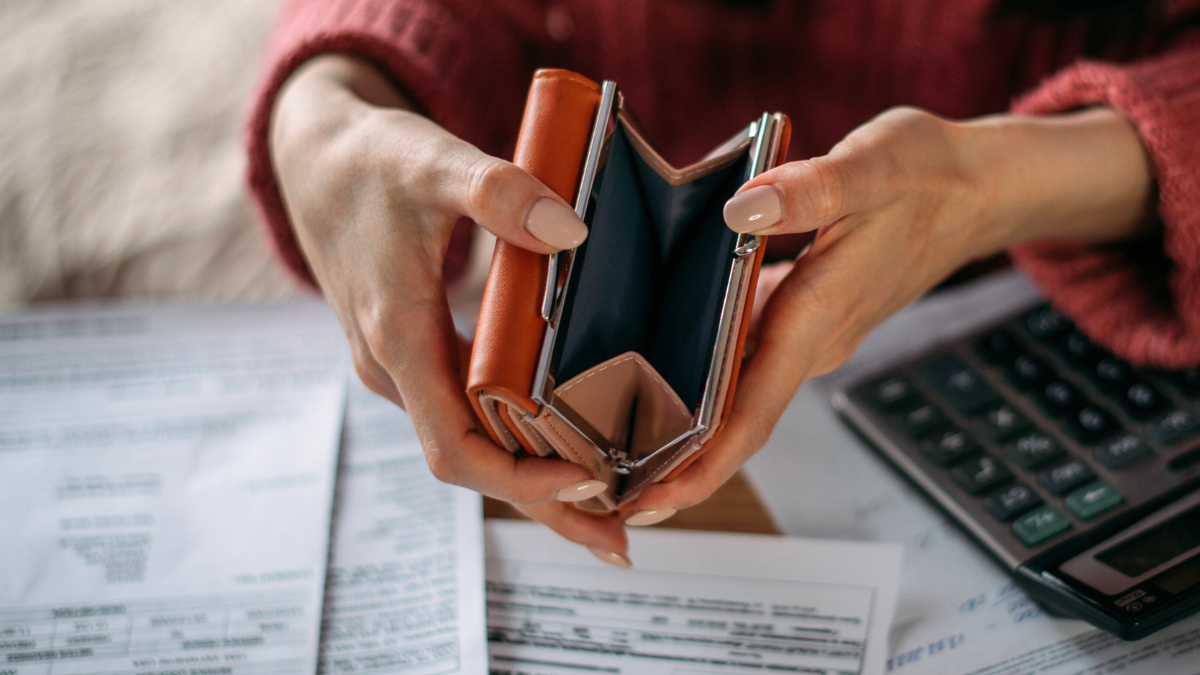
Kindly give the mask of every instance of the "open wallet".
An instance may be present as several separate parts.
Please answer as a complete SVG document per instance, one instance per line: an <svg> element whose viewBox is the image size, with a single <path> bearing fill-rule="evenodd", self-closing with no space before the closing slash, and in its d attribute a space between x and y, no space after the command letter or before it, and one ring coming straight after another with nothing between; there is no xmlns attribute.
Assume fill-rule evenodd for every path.
<svg viewBox="0 0 1200 675"><path fill-rule="evenodd" d="M673 168L650 146L614 82L599 84L566 70L538 70L533 79L513 161L573 205L590 230L587 240L577 248L546 257L503 242L497 243L484 293L468 375L467 394L494 441L515 454L559 457L583 466L609 487L604 493L573 505L590 512L626 514L645 486L670 479L696 460L720 431L731 408L766 238L732 232L723 220L723 205L747 181L785 158L791 125L786 115L764 113L697 163L681 169Z"/></svg>

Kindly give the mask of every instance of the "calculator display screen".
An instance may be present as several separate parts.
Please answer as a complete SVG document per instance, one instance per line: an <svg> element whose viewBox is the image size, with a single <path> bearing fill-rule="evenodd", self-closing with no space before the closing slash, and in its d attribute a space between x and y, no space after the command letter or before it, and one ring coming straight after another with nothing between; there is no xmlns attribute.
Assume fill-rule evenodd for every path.
<svg viewBox="0 0 1200 675"><path fill-rule="evenodd" d="M1096 555L1096 559L1128 577L1137 577L1182 554L1200 545L1200 506L1196 506L1142 533Z"/></svg>
<svg viewBox="0 0 1200 675"><path fill-rule="evenodd" d="M1197 556L1159 576L1154 581L1160 586L1171 593L1180 594L1200 581L1200 556Z"/></svg>

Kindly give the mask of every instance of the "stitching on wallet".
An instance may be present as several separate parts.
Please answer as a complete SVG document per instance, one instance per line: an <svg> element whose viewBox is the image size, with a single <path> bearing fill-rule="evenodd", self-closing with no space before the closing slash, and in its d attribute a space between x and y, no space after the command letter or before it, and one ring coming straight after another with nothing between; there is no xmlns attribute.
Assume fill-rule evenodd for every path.
<svg viewBox="0 0 1200 675"><path fill-rule="evenodd" d="M578 461L581 466L587 467L587 464L580 454L573 446L569 440L557 429L553 423L552 418L548 418L546 424L555 435L558 436Z"/></svg>
<svg viewBox="0 0 1200 675"><path fill-rule="evenodd" d="M522 417L514 421L521 427L524 432L528 434L527 440L532 444L537 446L540 450L546 453L544 456L557 452L556 448L547 441L544 434L530 423L526 418Z"/></svg>
<svg viewBox="0 0 1200 675"><path fill-rule="evenodd" d="M636 359L637 354L632 354L620 360L602 367L579 380L566 384L561 388L560 395L573 387L610 368L620 365L629 360L634 360L640 369L647 374L664 389L673 395L668 397L680 411L683 415L688 415L689 413L685 406L678 399L671 388L661 377L658 373L641 361Z"/></svg>
<svg viewBox="0 0 1200 675"><path fill-rule="evenodd" d="M480 395L481 402L485 400L491 405L484 410L490 410L496 418L494 422L498 423L499 427L498 430L492 419L488 419L489 425L505 440L511 445L505 448L511 452L518 452L522 447L518 439L513 434L509 428L504 424L498 409L498 403L504 403L509 406L509 401L498 396L483 391Z"/></svg>

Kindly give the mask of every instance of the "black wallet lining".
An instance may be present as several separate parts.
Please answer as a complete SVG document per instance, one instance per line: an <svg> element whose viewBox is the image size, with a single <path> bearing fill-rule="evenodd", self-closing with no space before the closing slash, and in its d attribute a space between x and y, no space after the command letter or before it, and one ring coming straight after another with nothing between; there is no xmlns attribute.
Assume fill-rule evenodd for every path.
<svg viewBox="0 0 1200 675"><path fill-rule="evenodd" d="M561 383L604 361L630 351L640 353L672 388L688 408L694 411L699 406L709 369L737 235L725 226L722 206L744 182L749 152L743 147L732 162L718 161L710 172L685 182L659 173L666 165L648 149L649 161L639 151L640 139L619 120L612 136L605 164L597 177L587 218L589 238L576 252L554 360L558 365L555 380Z"/></svg>

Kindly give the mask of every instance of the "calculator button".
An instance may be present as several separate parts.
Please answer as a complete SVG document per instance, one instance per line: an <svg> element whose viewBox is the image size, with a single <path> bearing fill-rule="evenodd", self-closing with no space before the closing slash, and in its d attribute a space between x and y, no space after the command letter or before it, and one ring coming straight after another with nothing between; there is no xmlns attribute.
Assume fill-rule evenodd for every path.
<svg viewBox="0 0 1200 675"><path fill-rule="evenodd" d="M1066 507L1082 520L1091 520L1102 514L1111 510L1122 504L1124 500L1116 488L1106 482L1096 482L1073 491L1065 500Z"/></svg>
<svg viewBox="0 0 1200 675"><path fill-rule="evenodd" d="M1059 351L1071 363L1083 366L1090 366L1105 354L1081 332L1075 330L1066 334L1059 343Z"/></svg>
<svg viewBox="0 0 1200 675"><path fill-rule="evenodd" d="M1062 380L1053 380L1044 386L1039 392L1037 400L1041 408L1049 415L1057 417L1063 417L1071 414L1084 402L1078 391L1070 384Z"/></svg>
<svg viewBox="0 0 1200 675"><path fill-rule="evenodd" d="M1051 377L1051 372L1043 361L1027 353L1019 356L1014 360L1009 370L1009 379L1015 388L1025 391L1033 390Z"/></svg>
<svg viewBox="0 0 1200 675"><path fill-rule="evenodd" d="M928 360L916 367L916 372L921 381L955 410L962 415L970 415L1000 401L999 395L983 378L979 373L969 367L958 356L947 354Z"/></svg>
<svg viewBox="0 0 1200 675"><path fill-rule="evenodd" d="M1001 330L989 334L976 341L973 347L974 352L979 359L990 365L996 365L1010 362L1023 352L1015 336L1007 330Z"/></svg>
<svg viewBox="0 0 1200 675"><path fill-rule="evenodd" d="M1082 444L1089 444L1097 442L1119 430L1117 424L1110 414L1094 405L1089 405L1081 409L1064 424L1064 429L1078 442Z"/></svg>
<svg viewBox="0 0 1200 675"><path fill-rule="evenodd" d="M1051 341L1070 331L1073 327L1070 321L1058 311L1049 306L1042 306L1031 311L1026 315L1024 323L1029 333L1039 340Z"/></svg>
<svg viewBox="0 0 1200 675"><path fill-rule="evenodd" d="M978 495L1012 478L1012 472L995 458L988 455L984 455L977 458L965 461L954 468L951 472L952 479L969 494Z"/></svg>
<svg viewBox="0 0 1200 675"><path fill-rule="evenodd" d="M1098 448L1095 452L1096 460L1104 466L1111 470L1120 470L1131 466L1151 456L1152 451L1148 444L1139 437L1127 434Z"/></svg>
<svg viewBox="0 0 1200 675"><path fill-rule="evenodd" d="M1043 500L1031 489L1025 485L1019 484L1008 488L988 498L985 502L985 508L993 517L1002 522L1008 522L1025 512L1043 504Z"/></svg>
<svg viewBox="0 0 1200 675"><path fill-rule="evenodd" d="M919 397L909 381L902 377L897 376L885 379L871 385L868 390L868 397L873 406L882 411L889 412L911 406L919 401Z"/></svg>
<svg viewBox="0 0 1200 675"><path fill-rule="evenodd" d="M1102 387L1114 391L1121 391L1131 384L1132 372L1129 364L1113 356L1106 356L1098 361L1093 369L1093 379Z"/></svg>
<svg viewBox="0 0 1200 675"><path fill-rule="evenodd" d="M1024 436L1005 448L1007 456L1024 469L1029 470L1035 469L1061 457L1065 452L1059 443L1049 436L1038 431Z"/></svg>
<svg viewBox="0 0 1200 675"><path fill-rule="evenodd" d="M1055 496L1062 496L1083 485L1095 481L1095 475L1089 467L1077 460L1072 460L1042 473L1038 478L1038 482L1042 487Z"/></svg>
<svg viewBox="0 0 1200 675"><path fill-rule="evenodd" d="M941 466L948 466L968 457L980 451L980 445L968 434L962 430L954 428L949 428L930 436L921 442L922 453L931 461Z"/></svg>
<svg viewBox="0 0 1200 675"><path fill-rule="evenodd" d="M895 417L898 426L905 434L914 439L921 439L936 428L947 424L947 420L941 410L931 403L924 403L917 407Z"/></svg>
<svg viewBox="0 0 1200 675"><path fill-rule="evenodd" d="M1033 548L1069 530L1071 525L1067 517L1059 510L1048 506L1044 506L1017 519L1012 526L1013 533L1025 546Z"/></svg>
<svg viewBox="0 0 1200 675"><path fill-rule="evenodd" d="M974 421L973 428L978 434L995 443L1000 443L1008 440L1032 428L1032 424L1025 416L1018 412L1010 404L1002 404L991 409Z"/></svg>
<svg viewBox="0 0 1200 675"><path fill-rule="evenodd" d="M1158 443L1165 445L1170 445L1178 443L1196 434L1200 429L1200 420L1195 413L1183 410L1174 410L1149 421L1144 428L1146 435Z"/></svg>
<svg viewBox="0 0 1200 675"><path fill-rule="evenodd" d="M1150 416L1166 407L1167 402L1163 395L1147 383L1142 381L1135 381L1126 388L1121 399L1122 408L1132 417L1136 419L1144 419Z"/></svg>

